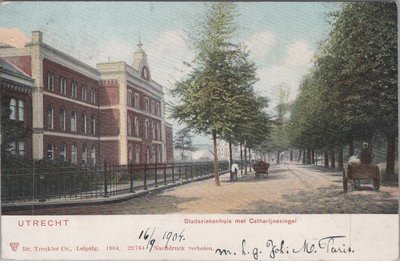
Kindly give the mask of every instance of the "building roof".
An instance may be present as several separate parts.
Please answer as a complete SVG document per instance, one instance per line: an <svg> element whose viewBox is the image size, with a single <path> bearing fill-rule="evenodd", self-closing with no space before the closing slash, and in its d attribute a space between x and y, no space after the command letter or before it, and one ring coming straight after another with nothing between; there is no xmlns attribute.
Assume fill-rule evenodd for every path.
<svg viewBox="0 0 400 261"><path fill-rule="evenodd" d="M0 58L0 79L1 77L3 83L8 83L5 85L10 87L14 86L16 88L21 88L30 91L33 86L34 80L34 79L30 77L30 76L20 69L11 63L4 59Z"/></svg>
<svg viewBox="0 0 400 261"><path fill-rule="evenodd" d="M2 58L0 58L0 69L5 70L12 73L16 76L17 75L21 76L25 78L26 77L31 78L30 76L20 69L11 63L6 60Z"/></svg>

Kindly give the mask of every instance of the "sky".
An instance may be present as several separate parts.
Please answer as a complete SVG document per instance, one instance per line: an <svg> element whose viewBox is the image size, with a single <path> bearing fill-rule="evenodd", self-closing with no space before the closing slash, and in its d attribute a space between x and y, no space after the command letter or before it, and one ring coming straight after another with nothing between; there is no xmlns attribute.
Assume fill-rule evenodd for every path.
<svg viewBox="0 0 400 261"><path fill-rule="evenodd" d="M93 66L100 62L115 61L124 61L130 65L133 60L133 53L140 38L143 44L143 48L147 54L152 78L163 86L166 100L173 103L173 99L167 91L172 89L176 81L183 78L188 71L182 62L192 60L194 56L190 46L189 34L203 15L209 3L195 2L0 2L0 43L10 43L18 48L30 40L31 31L42 30L44 42ZM246 44L257 67L257 76L259 80L254 87L259 94L269 98L271 111L276 104L279 89L286 89L289 93L289 102L296 98L298 88L302 78L313 64L313 58L320 42L327 38L330 28L326 14L340 8L340 3L296 2L255 2L251 3L237 2L237 10L239 14L236 20L238 28L237 40ZM194 143L209 143L211 138L196 136ZM182 127L172 119L168 119L174 126L175 132Z"/></svg>

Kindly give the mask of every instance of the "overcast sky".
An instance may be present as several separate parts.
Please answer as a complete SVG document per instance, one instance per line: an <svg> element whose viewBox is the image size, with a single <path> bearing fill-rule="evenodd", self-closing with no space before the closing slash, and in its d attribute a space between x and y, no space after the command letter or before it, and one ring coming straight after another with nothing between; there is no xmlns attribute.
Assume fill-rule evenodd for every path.
<svg viewBox="0 0 400 261"><path fill-rule="evenodd" d="M194 57L187 41L189 31L203 15L207 4L199 2L105 2L3 2L0 6L0 42L10 43L21 46L30 39L31 31L39 30L44 33L44 42L93 66L100 62L124 60L131 65L140 33L148 59L153 79L163 85L169 101L168 90L172 88L175 81L181 79L185 74L183 61L190 61ZM255 88L262 95L270 98L274 105L279 88L286 88L290 94L290 100L295 99L300 81L312 64L313 56L320 42L325 39L330 29L326 14L341 7L339 3L306 3L296 2L286 3L282 2L268 3L255 2L253 3L237 3L240 16L236 19L239 30L239 41L246 43L258 68L257 75L260 79ZM195 143L208 143L210 139L197 137ZM172 119L175 126L175 132L179 128Z"/></svg>

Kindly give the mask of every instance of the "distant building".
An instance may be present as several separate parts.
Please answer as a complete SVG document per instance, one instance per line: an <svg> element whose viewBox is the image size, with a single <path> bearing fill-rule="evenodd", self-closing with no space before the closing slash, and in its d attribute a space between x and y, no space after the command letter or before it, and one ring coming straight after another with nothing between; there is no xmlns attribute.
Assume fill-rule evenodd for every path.
<svg viewBox="0 0 400 261"><path fill-rule="evenodd" d="M223 140L217 140L217 151L218 159L221 160L228 160L228 162L230 158L229 149L229 143ZM239 146L232 145L232 156L233 160L240 160L240 150Z"/></svg>
<svg viewBox="0 0 400 261"><path fill-rule="evenodd" d="M13 48L5 45L0 48L0 58L2 58L0 73L9 75L1 80L2 100L11 101L10 108L14 108L14 99L17 104L16 114L20 111L18 105L21 100L25 107L24 121L16 120L17 124L31 125L33 132L31 138L25 140L25 156L37 159L54 159L86 164L101 164L105 162L120 164L165 162L173 160L172 126L165 121L163 87L153 80L147 60L147 56L139 42L132 65L121 62L100 63L94 68L44 43L41 32L35 30L32 34L32 41L23 48Z"/></svg>

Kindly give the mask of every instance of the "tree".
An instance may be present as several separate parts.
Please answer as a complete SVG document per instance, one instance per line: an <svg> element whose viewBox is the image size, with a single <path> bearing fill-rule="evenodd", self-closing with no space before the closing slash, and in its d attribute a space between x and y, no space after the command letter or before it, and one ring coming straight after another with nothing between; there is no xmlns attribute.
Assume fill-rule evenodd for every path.
<svg viewBox="0 0 400 261"><path fill-rule="evenodd" d="M194 29L195 33L192 40L196 56L191 65L192 70L183 80L179 81L171 92L179 101L171 107L172 116L180 122L186 124L191 130L208 135L212 135L214 151L214 172L216 185L219 186L217 147L217 136L223 136L232 131L237 122L243 114L243 97L249 93L248 89L256 81L254 64L246 62L248 54L241 45L234 42L233 37L237 31L233 22L236 15L235 4L226 2L218 2L210 5L203 20Z"/></svg>
<svg viewBox="0 0 400 261"><path fill-rule="evenodd" d="M178 131L174 139L174 148L181 151L181 160L184 160L184 152L187 151L194 151L196 150L192 143L193 136L190 132L190 129L186 128L182 128L182 129Z"/></svg>

